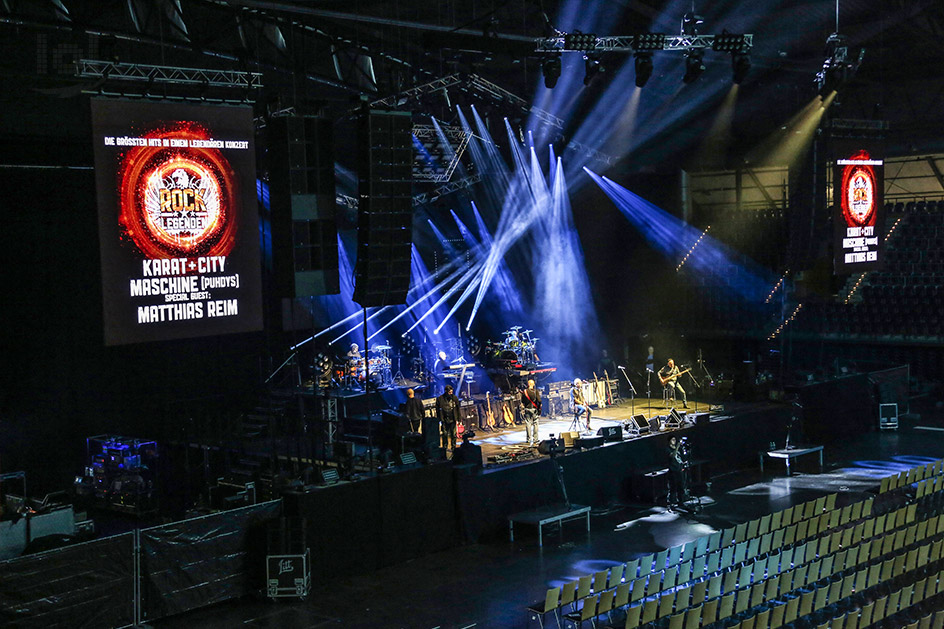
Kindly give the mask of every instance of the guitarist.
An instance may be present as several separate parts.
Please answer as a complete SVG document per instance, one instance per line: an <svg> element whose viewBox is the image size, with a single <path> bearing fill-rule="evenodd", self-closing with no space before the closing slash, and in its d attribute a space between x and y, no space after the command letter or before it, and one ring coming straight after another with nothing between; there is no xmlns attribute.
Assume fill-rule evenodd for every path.
<svg viewBox="0 0 944 629"><path fill-rule="evenodd" d="M579 423L581 417L586 414L586 426L587 430L591 429L590 419L591 421L590 407L586 402L583 393L583 381L578 378L573 381L573 385L570 392L571 409L575 413L576 419Z"/></svg>
<svg viewBox="0 0 944 629"><path fill-rule="evenodd" d="M677 399L676 393L681 393L683 403L683 408L687 408L687 397L686 392L680 384L679 379L681 372L674 362L673 358L669 358L666 365L658 372L658 376L663 386L671 390L671 395L673 399Z"/></svg>
<svg viewBox="0 0 944 629"><path fill-rule="evenodd" d="M526 430L528 446L534 446L538 444L538 417L541 412L541 398L540 391L536 389L535 380L529 379L527 383L527 388L523 390L520 395L521 408Z"/></svg>

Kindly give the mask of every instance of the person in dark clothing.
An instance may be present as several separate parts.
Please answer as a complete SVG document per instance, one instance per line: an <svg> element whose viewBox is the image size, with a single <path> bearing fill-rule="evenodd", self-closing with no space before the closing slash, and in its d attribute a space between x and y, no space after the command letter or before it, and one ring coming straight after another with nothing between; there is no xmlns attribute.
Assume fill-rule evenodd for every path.
<svg viewBox="0 0 944 629"><path fill-rule="evenodd" d="M679 505L684 501L684 476L683 471L684 467L680 449L680 444L676 436L672 436L669 440L667 451L668 457L669 479L669 485L668 506Z"/></svg>
<svg viewBox="0 0 944 629"><path fill-rule="evenodd" d="M423 422L424 412L422 401L415 397L415 391L411 388L406 391L407 395L407 399L404 403L401 411L409 423L409 428L410 432L418 432Z"/></svg>
<svg viewBox="0 0 944 629"><path fill-rule="evenodd" d="M536 389L535 382L533 379L528 379L528 388L521 392L520 398L522 413L526 429L526 434L528 446L535 446L538 442L538 417L541 412L541 398L540 391Z"/></svg>
<svg viewBox="0 0 944 629"><path fill-rule="evenodd" d="M471 465L475 467L483 467L483 462L482 447L472 442L471 439L475 434L467 432L462 436L462 444L453 452L452 463L456 465Z"/></svg>
<svg viewBox="0 0 944 629"><path fill-rule="evenodd" d="M601 376L615 374L617 367L613 359L609 357L608 350L603 349L597 367L597 373Z"/></svg>
<svg viewBox="0 0 944 629"><path fill-rule="evenodd" d="M444 393L436 399L437 416L441 424L441 428L443 435L443 446L448 449L455 450L456 444L456 433L457 423L460 418L460 403L458 397L454 395L452 385L446 385Z"/></svg>

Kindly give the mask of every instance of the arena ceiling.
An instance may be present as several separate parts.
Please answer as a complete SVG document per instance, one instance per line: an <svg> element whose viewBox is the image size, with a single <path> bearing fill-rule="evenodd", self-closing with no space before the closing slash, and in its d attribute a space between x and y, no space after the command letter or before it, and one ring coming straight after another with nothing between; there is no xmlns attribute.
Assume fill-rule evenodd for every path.
<svg viewBox="0 0 944 629"><path fill-rule="evenodd" d="M4 36L0 74L39 88L62 87L105 89L109 86L76 78L68 72L74 57L185 67L238 69L263 73L265 89L249 97L271 109L291 107L302 113L344 114L359 102L387 97L445 76L474 73L529 101L541 81L541 55L535 52L534 40L587 22L599 36L650 32L679 33L681 16L693 8L704 17L702 32L753 32L752 69L744 87L755 91L757 103L777 103L785 89L802 95L813 92L813 76L823 63L825 39L836 29L836 3L830 0L770 0L733 2L622 0L595 3L531 0L426 2L418 0L108 0L0 0L0 31ZM944 4L938 0L840 0L838 27L852 46L866 48L866 57L845 98L847 117L888 119L918 137L938 128L944 112L944 52ZM39 40L53 50L73 42L45 73L34 71L32 45ZM610 65L626 63L626 54L602 59ZM429 113L440 116L445 103L437 103Z"/></svg>

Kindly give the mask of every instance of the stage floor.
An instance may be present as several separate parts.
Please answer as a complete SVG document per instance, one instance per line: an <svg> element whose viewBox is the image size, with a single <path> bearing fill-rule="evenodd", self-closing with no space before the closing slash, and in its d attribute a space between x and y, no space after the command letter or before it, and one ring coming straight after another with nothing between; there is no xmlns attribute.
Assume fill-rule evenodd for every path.
<svg viewBox="0 0 944 629"><path fill-rule="evenodd" d="M561 433L569 431L580 432L582 437L595 435L603 427L623 426L633 415L642 415L647 418L667 415L673 407L664 405L661 397L657 399L640 398L622 401L618 404L598 409L592 409L590 431L582 425L574 429L572 415L566 414L553 417L541 417L538 424L538 438L542 440L559 437ZM529 458L526 452L538 456L537 448L527 448L527 437L524 424L519 424L512 427L490 431L476 430L473 441L482 447L486 461L490 461L489 457L514 456ZM674 407L681 413L686 413L690 416L695 413L712 413L716 415L723 410L723 406L711 405L692 401L686 410L679 404ZM624 440L629 438L625 431Z"/></svg>

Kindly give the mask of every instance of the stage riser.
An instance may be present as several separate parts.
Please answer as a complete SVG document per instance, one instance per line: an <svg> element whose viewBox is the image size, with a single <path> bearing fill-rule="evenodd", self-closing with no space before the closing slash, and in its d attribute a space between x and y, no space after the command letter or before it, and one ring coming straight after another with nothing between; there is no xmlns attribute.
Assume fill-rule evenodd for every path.
<svg viewBox="0 0 944 629"><path fill-rule="evenodd" d="M285 514L308 518L314 583L322 583L333 577L361 574L489 536L507 536L507 515L563 500L553 461L546 457L534 462L492 468L482 473L454 470L448 462L307 492L284 494ZM717 474L757 464L757 452L768 449L770 440L782 445L789 408L768 408L700 426L629 440L589 450L574 451L557 458L562 466L570 502L601 507L616 501L629 502L640 488L633 485L643 472L666 466L666 445L671 434L688 436L694 447L693 457L710 460L706 473Z"/></svg>
<svg viewBox="0 0 944 629"><path fill-rule="evenodd" d="M630 440L589 450L575 451L557 458L563 468L568 497L572 503L601 507L616 502L629 502L644 489L635 485L644 482L641 475L654 469L668 467L666 450L670 436L687 436L693 447L693 459L708 459L706 477L756 465L758 452L767 450L772 440L782 447L790 410L785 407L774 407L707 424ZM545 459L535 463L494 469L475 476L457 477L459 517L465 523L468 539L505 534L508 515L562 499L552 461Z"/></svg>
<svg viewBox="0 0 944 629"><path fill-rule="evenodd" d="M323 583L331 578L365 573L459 545L461 541L455 507L453 469L447 462L325 488L306 493L289 492L284 495L285 515L307 517L308 527L307 534L312 554L312 578L315 583Z"/></svg>

